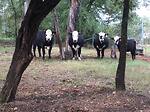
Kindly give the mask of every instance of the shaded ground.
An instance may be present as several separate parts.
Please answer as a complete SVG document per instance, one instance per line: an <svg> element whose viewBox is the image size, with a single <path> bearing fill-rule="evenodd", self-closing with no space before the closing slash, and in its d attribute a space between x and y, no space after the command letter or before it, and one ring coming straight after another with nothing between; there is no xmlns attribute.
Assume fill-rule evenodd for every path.
<svg viewBox="0 0 150 112"><path fill-rule="evenodd" d="M23 76L20 84L18 88L18 90L15 101L7 104L0 105L0 112L135 112L150 112L150 98L147 96L141 95L140 93L133 91L117 92L112 88L102 86L102 81L101 83L97 85L95 80L91 80L90 77L86 80L89 80L90 84L89 84L85 82L85 84L77 84L80 83L76 81L76 77L79 77L74 75L75 73L72 71L64 71L60 69L62 68L55 68L54 66L50 68L48 64L43 62L39 62L44 60L37 58L32 61L32 62L30 66L32 67L26 71ZM5 60L1 60L1 64L8 65L6 64L10 64L10 59L3 59ZM149 61L150 59L146 57L138 56L137 59L147 60ZM12 52L5 52L5 54L2 53L3 57L7 55L12 55ZM89 58L96 58L94 57L86 56L88 57L83 56L84 59ZM112 86L112 82L107 82L107 84ZM37 72L32 71L34 66L36 66L35 71ZM59 61L60 61L57 56L53 57ZM107 81L107 79L103 79L101 80ZM7 68L4 65L3 69ZM44 64L44 66L42 65L38 65L40 64ZM4 81L0 81L1 84ZM109 53L105 54L109 55Z"/></svg>
<svg viewBox="0 0 150 112"><path fill-rule="evenodd" d="M131 92L120 92L116 93L116 92L109 88L96 87L83 85L82 87L72 87L68 88L52 85L54 86L44 87L44 86L36 88L33 92L27 94L31 94L29 95L24 95L26 94L28 90L24 91L21 91L15 102L10 103L2 105L0 110L4 112L11 112L15 111L20 112L131 112L135 111L144 112L149 112L150 110L150 99L144 96L135 94Z"/></svg>

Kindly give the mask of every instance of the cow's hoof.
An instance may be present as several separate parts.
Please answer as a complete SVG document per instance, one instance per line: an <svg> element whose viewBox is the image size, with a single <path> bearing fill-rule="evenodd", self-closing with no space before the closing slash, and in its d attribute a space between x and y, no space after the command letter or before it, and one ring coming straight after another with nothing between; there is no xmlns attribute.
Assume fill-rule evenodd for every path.
<svg viewBox="0 0 150 112"><path fill-rule="evenodd" d="M75 60L75 57L73 57L72 60Z"/></svg>
<svg viewBox="0 0 150 112"><path fill-rule="evenodd" d="M82 58L78 57L78 60L81 61L81 59Z"/></svg>

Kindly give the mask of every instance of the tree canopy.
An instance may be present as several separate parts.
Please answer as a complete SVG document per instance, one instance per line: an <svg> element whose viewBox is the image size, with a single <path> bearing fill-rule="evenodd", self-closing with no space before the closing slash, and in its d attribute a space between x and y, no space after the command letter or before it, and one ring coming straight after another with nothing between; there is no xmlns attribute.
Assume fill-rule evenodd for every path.
<svg viewBox="0 0 150 112"><path fill-rule="evenodd" d="M121 0L104 0L106 1L100 0L80 0L80 10L79 15L78 28L77 29L85 35L85 38L91 38L92 34L96 32L104 31L109 33L111 37L119 33L118 29L120 29L121 19L122 13L123 1ZM14 21L14 10L10 0L6 1L4 0L0 0L0 5L2 8L0 11L0 25L1 23L0 32L2 34L6 34L8 38L13 37L15 36ZM70 0L63 0L56 6L58 13L58 18L60 22L60 28L63 41L65 40L67 25L68 16L69 12ZM138 38L140 34L139 33L140 28L139 27L139 23L140 23L139 19L135 13L134 9L138 6L138 2L136 0L132 0L130 3L131 5L130 10L132 10L132 13L128 16L130 16L129 23L129 28L130 30L129 35L132 37L136 37ZM17 27L18 29L22 20L24 11L23 10L23 5L24 5L23 1L17 0L13 0L14 6L15 9L17 13L16 17L18 25L17 23ZM40 26L40 29L43 29L52 28L53 21L51 12L44 20ZM146 5L150 2L145 2ZM134 24L131 23L135 22L134 23Z"/></svg>

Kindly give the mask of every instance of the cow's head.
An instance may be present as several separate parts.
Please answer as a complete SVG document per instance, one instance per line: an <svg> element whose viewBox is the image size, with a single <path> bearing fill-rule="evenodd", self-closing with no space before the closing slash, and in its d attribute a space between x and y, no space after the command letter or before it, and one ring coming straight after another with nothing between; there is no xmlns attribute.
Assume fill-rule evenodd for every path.
<svg viewBox="0 0 150 112"><path fill-rule="evenodd" d="M72 38L74 43L77 43L79 36L79 35L78 31L73 31L72 34Z"/></svg>
<svg viewBox="0 0 150 112"><path fill-rule="evenodd" d="M46 41L51 41L51 40L53 36L52 31L49 29L47 29L46 32Z"/></svg>
<svg viewBox="0 0 150 112"><path fill-rule="evenodd" d="M118 45L118 44L121 39L121 37L117 36L115 36L114 39L114 44L117 45Z"/></svg>
<svg viewBox="0 0 150 112"><path fill-rule="evenodd" d="M99 37L99 40L101 43L104 42L104 38L108 36L109 35L103 32L99 32L101 33L98 33Z"/></svg>

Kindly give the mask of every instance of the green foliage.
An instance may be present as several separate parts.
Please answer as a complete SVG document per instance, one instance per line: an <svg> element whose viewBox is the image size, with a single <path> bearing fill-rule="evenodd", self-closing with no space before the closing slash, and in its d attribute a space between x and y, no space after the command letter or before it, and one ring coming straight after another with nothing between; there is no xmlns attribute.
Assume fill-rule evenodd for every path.
<svg viewBox="0 0 150 112"><path fill-rule="evenodd" d="M2 0L0 2L0 6L2 6L2 9L0 11L0 23L1 25L0 30L0 34L3 35L5 34L5 36L9 37L7 38L11 37L15 37L15 30L14 25L15 27L14 23L15 25L14 20L14 14L12 5L10 0L6 1ZM15 11L16 9L17 15L17 21L18 25L17 27L19 28L21 20L22 20L23 14L22 16L23 10L23 2L18 0L13 0Z"/></svg>
<svg viewBox="0 0 150 112"><path fill-rule="evenodd" d="M123 5L122 0L80 0L80 8L79 19L77 27L77 30L83 33L83 34L86 39L91 38L94 33L97 32L103 31L109 33L111 38L112 37L120 33L120 22L122 18L122 9ZM5 31L6 36L10 37L14 37L15 32L14 25L14 13L12 9L12 4L11 6L10 0L6 1L4 0L0 0L0 6L5 7L4 14L4 18L1 14L0 17L0 24L2 27L5 22L6 26L6 33ZM70 5L70 0L61 0L61 2L56 7L59 20L59 24L63 41L65 41L68 21L68 17ZM131 13L130 17L133 20L130 25L130 30L129 35L132 35L132 37L137 37L139 31L139 27L133 26L132 24L134 21L134 25L139 25L139 20L135 14ZM18 28L18 30L23 16L23 1L15 0L13 0L17 14L17 18ZM39 29L45 29L49 28L52 29L53 27L53 15L51 11L44 20L41 25ZM132 0L130 4L131 4L131 8L130 6L131 11L134 11L135 7L136 7L138 2L136 0ZM1 26L0 29L1 35L3 32L3 30ZM135 32L133 29L135 29L136 28Z"/></svg>

